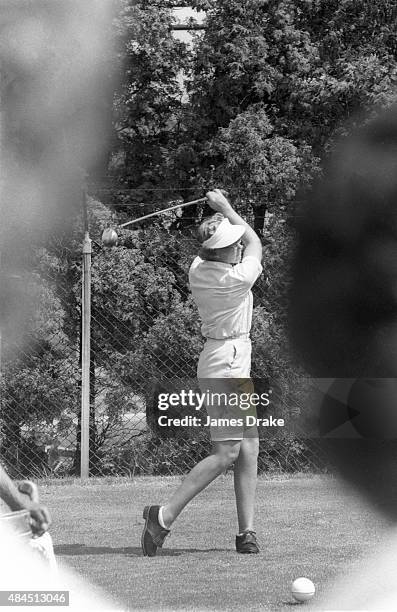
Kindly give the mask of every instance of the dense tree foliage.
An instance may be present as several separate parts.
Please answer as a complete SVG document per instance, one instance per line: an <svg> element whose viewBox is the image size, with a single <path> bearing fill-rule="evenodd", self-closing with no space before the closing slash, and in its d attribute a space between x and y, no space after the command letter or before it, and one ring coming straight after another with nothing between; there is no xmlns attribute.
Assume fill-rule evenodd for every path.
<svg viewBox="0 0 397 612"><path fill-rule="evenodd" d="M119 67L121 75L120 86L115 94L114 109L115 130L117 137L111 170L115 172L125 186L136 189L135 201L149 200L154 197L151 188L160 189L166 186L168 179L168 165L169 157L181 130L180 115L183 104L183 88L182 75L187 69L189 53L186 45L173 37L171 28L173 20L170 10L159 2L131 2L127 0L120 0L120 9L114 22L114 30L119 57Z"/></svg>

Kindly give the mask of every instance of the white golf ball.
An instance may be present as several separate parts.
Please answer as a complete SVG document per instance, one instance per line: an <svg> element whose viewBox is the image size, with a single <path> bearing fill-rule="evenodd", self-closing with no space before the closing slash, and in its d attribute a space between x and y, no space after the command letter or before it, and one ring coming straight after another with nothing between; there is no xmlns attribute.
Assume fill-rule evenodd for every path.
<svg viewBox="0 0 397 612"><path fill-rule="evenodd" d="M313 596L315 592L315 587L313 583L310 579L303 577L299 577L293 581L291 587L291 591L293 596L296 601L300 602L304 602L310 600Z"/></svg>

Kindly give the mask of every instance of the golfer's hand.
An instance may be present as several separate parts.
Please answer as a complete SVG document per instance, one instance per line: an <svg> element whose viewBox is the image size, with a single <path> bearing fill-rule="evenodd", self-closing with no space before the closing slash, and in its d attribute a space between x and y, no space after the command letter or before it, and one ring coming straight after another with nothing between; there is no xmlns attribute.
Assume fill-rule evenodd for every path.
<svg viewBox="0 0 397 612"><path fill-rule="evenodd" d="M37 503L33 503L27 508L30 513L32 531L34 535L39 536L43 535L48 529L51 522L51 517L49 512L47 508Z"/></svg>
<svg viewBox="0 0 397 612"><path fill-rule="evenodd" d="M206 195L209 205L214 211L219 212L225 215L225 212L232 210L232 208L230 204L226 198L223 194L219 189L212 190L214 191L209 191Z"/></svg>

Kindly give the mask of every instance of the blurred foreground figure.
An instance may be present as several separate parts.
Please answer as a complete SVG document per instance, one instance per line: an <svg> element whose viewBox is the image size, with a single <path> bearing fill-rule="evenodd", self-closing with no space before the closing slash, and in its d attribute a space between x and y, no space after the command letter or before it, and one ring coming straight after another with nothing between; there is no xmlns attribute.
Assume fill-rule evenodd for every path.
<svg viewBox="0 0 397 612"><path fill-rule="evenodd" d="M50 602L54 601L54 606L49 606L53 609L58 608L62 602L69 602L66 609L81 610L104 610L109 611L125 609L113 601L98 588L94 587L70 570L61 567L57 573L49 572L47 564L33 551L28 548L21 539L17 538L5 523L0 520L0 591L29 591L39 597L42 591L47 603L29 604L29 609L41 609L43 605L48 607ZM1 593L2 600L0 604L11 610L17 604L12 602L7 607L6 594Z"/></svg>
<svg viewBox="0 0 397 612"><path fill-rule="evenodd" d="M68 592L59 597L68 597L69 605L72 609L117 610L122 608L103 593L69 571L57 566L53 550L52 540L47 530L50 523L50 516L47 508L39 503L37 487L29 481L22 482L18 488L6 473L0 465L0 499L13 511L5 514L0 513L0 591L57 591ZM15 604L10 601L9 609ZM0 605L5 605L4 599ZM30 607L37 608L31 604Z"/></svg>
<svg viewBox="0 0 397 612"><path fill-rule="evenodd" d="M40 559L46 563L48 571L55 575L57 571L57 563L55 558L52 539L47 530L51 521L50 515L47 508L40 503L37 485L30 481L24 481L17 487L8 476L4 469L0 465L0 498L12 512L0 513L0 521L8 526L15 532L15 536L23 540L31 551L35 552Z"/></svg>
<svg viewBox="0 0 397 612"><path fill-rule="evenodd" d="M48 509L39 503L37 488L31 483L27 481L21 484L19 489L10 478L2 466L0 464L0 498L13 513L23 511L29 512L29 522L32 533L37 536L42 536L47 530L51 521L50 515Z"/></svg>
<svg viewBox="0 0 397 612"><path fill-rule="evenodd" d="M312 193L299 223L299 241L295 261L291 299L291 328L292 338L306 366L316 377L395 377L397 372L397 309L397 113L397 109L393 108L369 122L340 144L326 170L325 177Z"/></svg>
<svg viewBox="0 0 397 612"><path fill-rule="evenodd" d="M293 344L319 392L318 413L319 433L326 451L337 471L347 482L355 487L385 516L395 521L397 517L397 108L393 107L367 121L348 138L341 142L326 170L324 178L313 191L300 219L290 301L290 331ZM397 527L373 557L361 566L357 574L346 579L331 590L332 598L321 603L321 609L366 610L397 610L397 589L393 575L397 566Z"/></svg>

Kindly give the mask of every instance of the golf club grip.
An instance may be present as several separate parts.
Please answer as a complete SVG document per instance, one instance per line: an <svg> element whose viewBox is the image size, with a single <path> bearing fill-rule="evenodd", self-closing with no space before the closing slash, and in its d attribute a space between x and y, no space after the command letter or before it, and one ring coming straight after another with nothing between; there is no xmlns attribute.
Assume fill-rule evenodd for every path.
<svg viewBox="0 0 397 612"><path fill-rule="evenodd" d="M157 211L130 221L120 225L119 227L122 228L132 224L134 224L146 219L175 209L193 205L195 204L204 203L208 198L200 198L193 201L188 202L172 206L168 208Z"/></svg>

